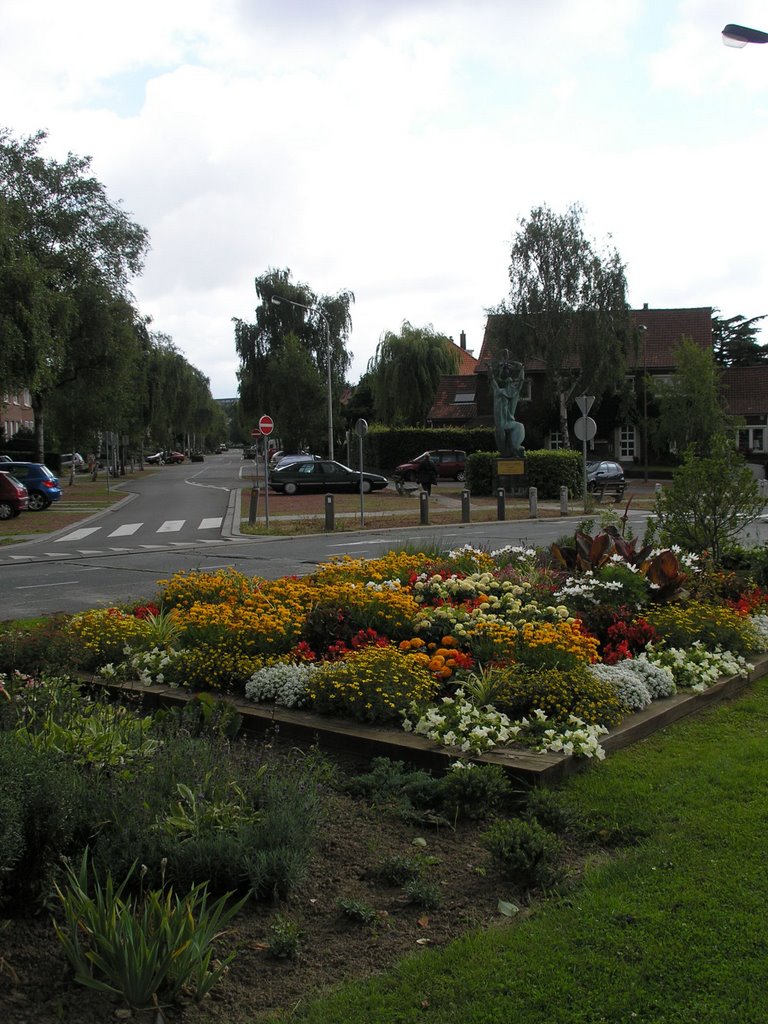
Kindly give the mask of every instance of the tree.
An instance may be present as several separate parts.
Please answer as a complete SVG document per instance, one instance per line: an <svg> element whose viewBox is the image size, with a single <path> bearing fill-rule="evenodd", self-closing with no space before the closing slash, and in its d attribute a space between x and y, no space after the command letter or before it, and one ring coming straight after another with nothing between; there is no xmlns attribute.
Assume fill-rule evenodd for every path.
<svg viewBox="0 0 768 1024"><path fill-rule="evenodd" d="M748 319L739 314L726 319L713 314L712 321L714 357L717 364L726 367L735 366L739 367L756 365L768 362L768 346L759 344L757 340L759 329L755 325L767 315L761 315Z"/></svg>
<svg viewBox="0 0 768 1024"><path fill-rule="evenodd" d="M264 412L273 415L281 399L280 391L272 380L271 369L273 362L282 352L290 335L309 356L324 396L330 344L332 398L337 405L351 360L346 346L351 330L350 306L355 301L352 291L342 291L334 296L318 296L307 284L292 282L290 269L270 269L254 280L260 302L253 325L235 318L235 346L241 364L237 372L242 419L253 424ZM272 302L275 297L287 300L278 304ZM283 424L278 423L277 431L282 436Z"/></svg>
<svg viewBox="0 0 768 1024"><path fill-rule="evenodd" d="M669 380L649 380L658 411L649 426L656 451L670 450L683 452L690 444L703 456L709 452L713 438L735 428L736 424L725 410L719 386L721 373L710 350L701 348L688 338L683 338L673 355L676 371Z"/></svg>
<svg viewBox="0 0 768 1024"><path fill-rule="evenodd" d="M4 293L0 315L0 378L5 384L29 387L34 412L37 458L44 458L44 421L46 404L53 390L68 387L104 359L104 351L94 351L94 340L104 338L104 322L115 315L118 325L105 333L114 340L125 319L129 280L141 270L148 243L146 231L109 200L102 184L89 175L90 159L69 154L64 162L44 158L39 151L47 135L43 131L17 142L6 130L0 130L0 288Z"/></svg>
<svg viewBox="0 0 768 1024"><path fill-rule="evenodd" d="M707 552L717 566L743 529L762 514L764 505L755 476L735 449L731 438L721 434L710 438L709 453L702 456L692 444L686 449L681 466L675 470L671 485L663 489L656 497L655 517L663 536L671 542L678 543L687 550L698 553Z"/></svg>
<svg viewBox="0 0 768 1024"><path fill-rule="evenodd" d="M399 334L387 331L379 341L374 357L369 361L367 375L373 395L376 420L389 425L421 426L425 424L429 410L433 404L440 378L444 375L455 374L460 354L447 336L436 332L431 324L417 329L404 320Z"/></svg>
<svg viewBox="0 0 768 1024"><path fill-rule="evenodd" d="M545 362L548 385L557 404L562 443L569 444L568 409L572 397L584 393L599 395L612 390L617 381L622 381L632 335L626 293L625 268L615 248L598 252L583 232L581 206L573 204L560 216L544 205L533 209L528 219L523 218L511 251L509 307L501 310L513 316L500 318L503 334L496 342L496 356L506 347L513 358L524 363L532 356Z"/></svg>

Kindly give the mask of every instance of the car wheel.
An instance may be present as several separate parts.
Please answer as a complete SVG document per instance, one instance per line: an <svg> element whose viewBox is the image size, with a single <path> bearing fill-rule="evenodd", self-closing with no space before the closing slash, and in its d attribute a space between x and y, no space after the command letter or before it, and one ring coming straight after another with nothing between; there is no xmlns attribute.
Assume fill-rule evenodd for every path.
<svg viewBox="0 0 768 1024"><path fill-rule="evenodd" d="M0 520L10 520L17 512L9 502L0 502Z"/></svg>
<svg viewBox="0 0 768 1024"><path fill-rule="evenodd" d="M298 487L296 483L292 482L287 482L284 487L284 493L288 495L295 495L298 491Z"/></svg>
<svg viewBox="0 0 768 1024"><path fill-rule="evenodd" d="M371 481L364 479L362 483L362 491L367 494L372 491L372 486Z"/></svg>
<svg viewBox="0 0 768 1024"><path fill-rule="evenodd" d="M45 509L50 505L50 501L45 498L43 494L37 491L31 491L29 494L28 508L33 511L40 511Z"/></svg>
<svg viewBox="0 0 768 1024"><path fill-rule="evenodd" d="M465 480L465 472L462 470L457 473L456 478L457 481L462 482Z"/></svg>

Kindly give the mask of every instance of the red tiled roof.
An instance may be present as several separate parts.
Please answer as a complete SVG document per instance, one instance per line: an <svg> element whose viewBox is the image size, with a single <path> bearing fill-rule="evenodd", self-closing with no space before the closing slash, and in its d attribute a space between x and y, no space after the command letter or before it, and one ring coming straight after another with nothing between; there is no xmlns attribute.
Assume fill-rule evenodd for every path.
<svg viewBox="0 0 768 1024"><path fill-rule="evenodd" d="M712 351L712 307L699 307L682 309L656 309L646 308L630 311L630 318L635 327L643 326L646 330L640 333L636 357L638 361L636 369L645 368L652 370L672 369L674 365L673 353L683 337L687 337L702 348ZM491 314L487 321L477 369L484 369L492 347L490 339L493 319L506 314ZM526 371L543 370L543 361L529 358L526 362ZM630 363L634 360L630 354Z"/></svg>
<svg viewBox="0 0 768 1024"><path fill-rule="evenodd" d="M477 414L476 400L470 401L456 402L457 395L475 395L477 380L473 373L468 374L447 376L441 378L434 401L427 418L431 421L453 421L464 423L474 418Z"/></svg>
<svg viewBox="0 0 768 1024"><path fill-rule="evenodd" d="M450 339L451 345L455 348L459 355L456 374L472 374L478 361L467 349L458 345Z"/></svg>
<svg viewBox="0 0 768 1024"><path fill-rule="evenodd" d="M730 367L723 370L721 381L721 386L728 412L736 416L768 416L768 364L747 367Z"/></svg>

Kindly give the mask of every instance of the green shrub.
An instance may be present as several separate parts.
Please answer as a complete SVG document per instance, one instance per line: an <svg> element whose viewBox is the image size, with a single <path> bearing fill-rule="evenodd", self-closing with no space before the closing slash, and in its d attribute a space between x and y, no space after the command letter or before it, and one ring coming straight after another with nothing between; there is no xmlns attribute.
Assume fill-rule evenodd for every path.
<svg viewBox="0 0 768 1024"><path fill-rule="evenodd" d="M444 895L438 883L421 876L417 876L408 880L404 887L404 893L408 902L426 910L435 910L441 908L444 902Z"/></svg>
<svg viewBox="0 0 768 1024"><path fill-rule="evenodd" d="M612 728L624 717L626 711L610 684L599 679L589 672L587 666L581 665L567 671L554 668L537 669L521 665L512 665L507 673L507 685L500 694L496 706L514 719L529 716L537 709L543 710L549 719L566 722L572 714L586 723Z"/></svg>
<svg viewBox="0 0 768 1024"><path fill-rule="evenodd" d="M301 934L298 924L289 918L277 913L269 928L268 951L273 957L283 959L294 959L297 955L299 950Z"/></svg>
<svg viewBox="0 0 768 1024"><path fill-rule="evenodd" d="M376 910L368 905L358 900L347 898L341 898L338 902L338 906L343 916L354 922L364 924L371 924L378 918L378 914Z"/></svg>
<svg viewBox="0 0 768 1024"><path fill-rule="evenodd" d="M423 865L423 858L418 856L410 856L396 855L387 858L376 867L372 873L373 877L385 884L391 886L404 886L409 880L420 877Z"/></svg>
<svg viewBox="0 0 768 1024"><path fill-rule="evenodd" d="M546 886L555 883L561 876L560 860L563 850L561 842L535 820L511 819L496 821L481 838L494 860L512 881L525 887Z"/></svg>
<svg viewBox="0 0 768 1024"><path fill-rule="evenodd" d="M209 905L206 885L195 886L183 900L169 891L151 890L139 899L126 899L123 895L128 878L116 887L109 872L104 885L96 878L90 882L87 851L82 858L77 872L68 866L66 885L55 887L64 911L65 925L54 924L57 935L75 972L75 980L86 987L121 995L132 1009L146 1009L158 1006L158 999L173 1003L185 990L199 1002L224 973L235 954L213 961L214 943L228 923L242 908L244 900L232 905L225 896Z"/></svg>
<svg viewBox="0 0 768 1024"><path fill-rule="evenodd" d="M515 795L515 790L506 772L500 766L494 765L468 764L454 767L441 780L440 796L447 815L452 818L480 819L508 805Z"/></svg>
<svg viewBox="0 0 768 1024"><path fill-rule="evenodd" d="M748 617L722 604L694 600L683 603L657 606L646 612L646 618L657 631L659 641L670 647L687 649L696 641L700 641L708 648L720 647L735 654L744 656L759 648L759 642Z"/></svg>
<svg viewBox="0 0 768 1024"><path fill-rule="evenodd" d="M67 620L62 616L57 616L38 622L30 622L22 624L8 623L0 625L0 673L11 673L21 665L28 675L39 675L45 672L59 672L79 667L84 663L83 651L78 641L71 636L67 628Z"/></svg>

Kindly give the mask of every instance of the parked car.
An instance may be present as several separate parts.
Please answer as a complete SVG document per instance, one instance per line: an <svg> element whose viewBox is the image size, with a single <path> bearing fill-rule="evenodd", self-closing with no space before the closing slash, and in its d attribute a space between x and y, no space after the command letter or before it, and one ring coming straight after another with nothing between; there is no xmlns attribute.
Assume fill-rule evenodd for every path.
<svg viewBox="0 0 768 1024"><path fill-rule="evenodd" d="M254 445L253 446L245 447L243 448L242 459L254 459L259 455L258 446Z"/></svg>
<svg viewBox="0 0 768 1024"><path fill-rule="evenodd" d="M160 451L152 455L145 457L144 461L151 465L158 465L183 463L185 459L184 454L176 451Z"/></svg>
<svg viewBox="0 0 768 1024"><path fill-rule="evenodd" d="M193 451L190 455L190 462L203 462L205 457L203 452L199 451Z"/></svg>
<svg viewBox="0 0 768 1024"><path fill-rule="evenodd" d="M3 464L5 471L11 474L26 487L28 494L28 508L36 512L47 508L54 502L60 500L62 493L58 478L44 464L29 462L11 462Z"/></svg>
<svg viewBox="0 0 768 1024"><path fill-rule="evenodd" d="M587 491L593 491L604 484L616 485L626 482L623 468L619 463L609 460L602 460L598 461L588 461L586 465L587 475Z"/></svg>
<svg viewBox="0 0 768 1024"><path fill-rule="evenodd" d="M0 520L8 520L18 515L21 511L25 511L29 506L28 489L12 474L4 470L0 474Z"/></svg>
<svg viewBox="0 0 768 1024"><path fill-rule="evenodd" d="M4 455L0 455L0 463L5 462L11 462L12 460L10 456Z"/></svg>
<svg viewBox="0 0 768 1024"><path fill-rule="evenodd" d="M436 467L439 479L453 479L462 482L465 478L466 451L457 450L432 450L423 453L409 462L398 465L393 474L396 483L400 481L417 481L420 463L427 459L431 459Z"/></svg>
<svg viewBox="0 0 768 1024"><path fill-rule="evenodd" d="M270 462L270 469L281 469L291 465L295 465L300 463L313 462L319 460L320 456L307 453L301 453L297 454L290 454L282 455L275 463Z"/></svg>
<svg viewBox="0 0 768 1024"><path fill-rule="evenodd" d="M76 453L65 453L60 456L59 463L61 470L70 470L73 465L76 472L85 472L87 469L86 462L81 454Z"/></svg>
<svg viewBox="0 0 768 1024"><path fill-rule="evenodd" d="M272 470L269 475L269 485L272 490L289 495L305 492L325 493L329 492L356 491L360 489L360 472L334 461L317 459L310 461L295 462ZM387 487L389 482L385 476L375 473L363 472L362 488L364 493Z"/></svg>
<svg viewBox="0 0 768 1024"><path fill-rule="evenodd" d="M219 443L216 448L216 453L223 453L228 451L228 445L225 443Z"/></svg>

